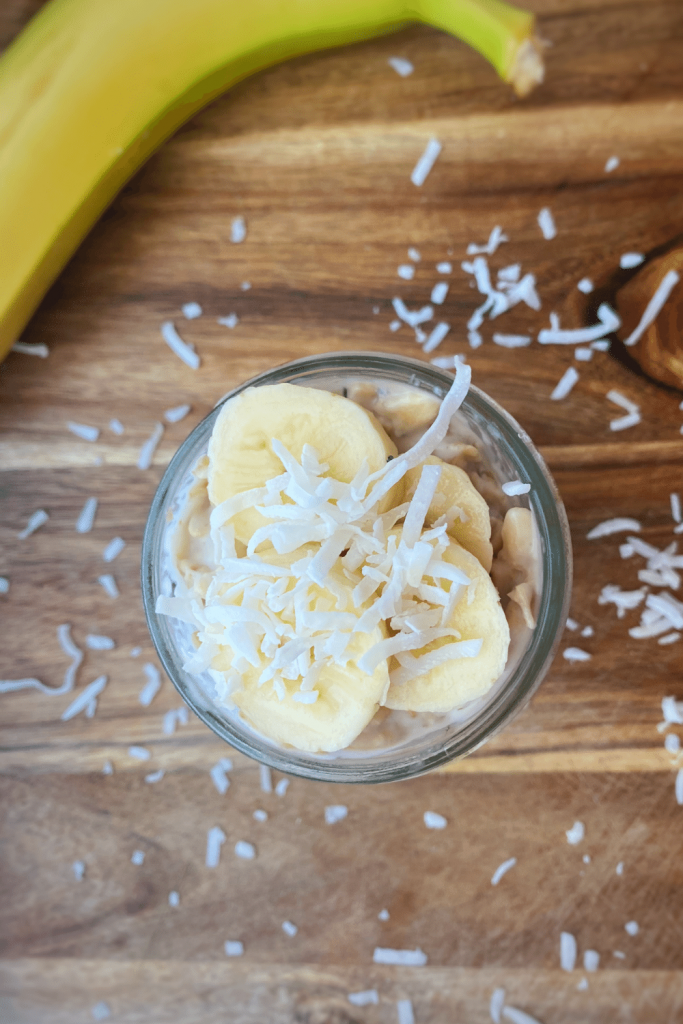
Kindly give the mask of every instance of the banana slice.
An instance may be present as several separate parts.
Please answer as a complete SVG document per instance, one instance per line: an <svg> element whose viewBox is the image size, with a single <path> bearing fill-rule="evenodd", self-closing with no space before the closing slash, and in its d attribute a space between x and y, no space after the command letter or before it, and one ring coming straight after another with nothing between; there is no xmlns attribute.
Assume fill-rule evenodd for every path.
<svg viewBox="0 0 683 1024"><path fill-rule="evenodd" d="M535 625L534 605L540 588L540 562L541 556L540 541L532 510L524 507L512 507L507 511L502 527L502 548L497 558L493 577L499 592L506 593L521 609L526 627L533 629Z"/></svg>
<svg viewBox="0 0 683 1024"><path fill-rule="evenodd" d="M378 470L398 451L373 414L345 398L327 391L283 383L250 388L226 402L215 424L208 449L209 459L208 487L210 500L215 505L244 491L259 487L283 472L282 464L271 449L271 440L276 437L300 461L304 444L314 445L322 463L328 463L327 475L347 483L351 482L366 459L371 473ZM238 540L246 543L257 529L268 524L269 520L252 508L239 513L232 520ZM380 511L392 506L394 497L390 491Z"/></svg>
<svg viewBox="0 0 683 1024"><path fill-rule="evenodd" d="M474 657L463 657L440 664L405 682L395 681L401 676L397 659L390 659L391 684L384 705L391 709L418 712L446 713L486 693L501 674L506 663L510 639L509 627L500 603L499 596L489 576L476 558L456 542L452 543L441 557L463 571L475 584L473 598L470 602L471 585L465 589L450 618L449 625L458 631L462 641L480 639L482 643L479 653ZM410 656L419 658L447 644L454 643L457 639L443 638L432 642ZM433 581L447 590L451 589L449 582ZM403 656L404 664L410 665L410 657Z"/></svg>
<svg viewBox="0 0 683 1024"><path fill-rule="evenodd" d="M473 485L465 471L431 455L422 465L408 471L404 479L404 492L403 501L409 501L413 496L421 475L423 465L440 465L442 470L438 486L427 514L426 523L430 525L443 515L448 515L455 505L468 517L464 523L457 515L448 527L448 532L459 544L476 557L487 572L491 571L493 552L491 541L491 525L488 505Z"/></svg>
<svg viewBox="0 0 683 1024"><path fill-rule="evenodd" d="M314 703L303 703L295 699L296 695L306 696L300 692L301 677L291 680L278 675L279 697L271 679L259 684L259 680L271 662L263 656L258 667L250 666L242 675L242 688L231 694L231 698L245 721L257 731L279 744L308 752L333 752L348 747L370 722L382 703L389 687L388 662L381 661L371 676L358 668L357 662L368 649L385 638L387 632L383 622L370 633L352 633L343 657L348 658L345 665L334 662L325 662L312 686L318 695ZM366 607L353 608L351 584L338 562L330 574L331 590L311 583L309 590L313 603L335 609L340 592L349 594L346 611L359 618ZM310 545L290 555L279 555L271 549L261 553L262 561L285 566L316 550ZM212 662L212 668L229 672L234 659L231 647L222 647ZM286 622L294 618L284 611L281 616ZM288 590L295 585L291 579Z"/></svg>

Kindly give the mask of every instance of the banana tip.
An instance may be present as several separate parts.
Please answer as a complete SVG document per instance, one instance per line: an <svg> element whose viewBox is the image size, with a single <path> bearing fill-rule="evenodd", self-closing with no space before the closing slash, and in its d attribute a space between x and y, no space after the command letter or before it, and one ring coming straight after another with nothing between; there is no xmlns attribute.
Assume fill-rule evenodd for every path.
<svg viewBox="0 0 683 1024"><path fill-rule="evenodd" d="M545 43L539 38L534 36L524 40L518 48L507 77L515 92L521 98L527 96L539 84L543 82L545 75L545 67L542 52Z"/></svg>

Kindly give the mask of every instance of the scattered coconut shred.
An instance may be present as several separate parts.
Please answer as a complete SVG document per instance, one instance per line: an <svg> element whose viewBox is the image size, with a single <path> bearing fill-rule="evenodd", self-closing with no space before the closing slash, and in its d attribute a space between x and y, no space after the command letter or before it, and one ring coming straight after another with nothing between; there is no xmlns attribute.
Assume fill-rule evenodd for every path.
<svg viewBox="0 0 683 1024"><path fill-rule="evenodd" d="M286 699L285 679L303 679L292 700L306 705L318 699L317 680L324 665L344 664L346 648L356 632L372 632L383 619L391 622L396 634L373 644L358 661L359 668L370 676L382 660L394 655L400 666L391 673L394 683L405 683L439 664L458 658L477 657L483 638L461 639L448 624L454 606L473 582L461 570L441 558L448 545L446 516L424 531L424 521L440 478L440 466L425 465L411 501L380 515L376 505L409 470L420 465L444 439L452 417L470 389L471 369L458 363L454 383L442 402L435 420L415 446L370 475L365 463L350 485L323 475L327 467L319 463L315 449L306 444L299 463L277 438L271 445L285 471L262 487L235 495L211 510L210 531L220 568L204 599L191 595L179 581L174 596L159 595L155 611L191 623L197 630L198 646L183 667L187 672L209 671L216 685L218 699L231 708L231 696L242 687L242 672L259 661L259 650L269 660L258 684L270 682L280 700ZM343 565L353 572L365 559L370 569L351 594L355 608L371 600L385 580L385 588L360 617L344 611L310 610L314 597L310 587L330 585L327 577L344 550ZM229 520L236 512L254 506L276 522L255 530L244 557L238 557ZM267 540L279 554L293 551L312 540L322 542L315 555L308 554L286 568L261 561L255 550ZM221 642L231 647L234 659L229 673L209 668L216 651L216 625L224 626ZM244 594L242 606L257 609L247 629L227 599L240 592ZM448 638L450 642L420 658L410 654L434 640ZM297 634L291 638L291 628L277 613L289 608L296 616ZM450 592L427 584L424 578L451 581ZM271 784L267 767L262 766L261 788L269 793ZM400 543L390 530L401 517L405 517ZM232 584L227 593L220 591L225 578ZM291 578L296 580L294 590L285 590ZM285 494L294 504L281 503Z"/></svg>

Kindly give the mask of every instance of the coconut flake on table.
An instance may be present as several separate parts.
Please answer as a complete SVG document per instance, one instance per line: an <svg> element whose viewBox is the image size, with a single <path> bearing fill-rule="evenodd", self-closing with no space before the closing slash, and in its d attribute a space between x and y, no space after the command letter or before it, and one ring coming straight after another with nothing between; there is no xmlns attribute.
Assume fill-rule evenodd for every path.
<svg viewBox="0 0 683 1024"><path fill-rule="evenodd" d="M324 810L324 816L326 824L331 825L336 823L346 818L348 814L348 808L344 805L327 805Z"/></svg>
<svg viewBox="0 0 683 1024"><path fill-rule="evenodd" d="M474 349L481 347L483 340L482 336L477 330L468 331L468 342L471 348Z"/></svg>
<svg viewBox="0 0 683 1024"><path fill-rule="evenodd" d="M271 771L267 765L259 764L260 787L262 792L267 793L271 793L273 789Z"/></svg>
<svg viewBox="0 0 683 1024"><path fill-rule="evenodd" d="M517 859L513 857L500 864L491 878L491 883L493 886L497 886L502 878L510 869L516 865Z"/></svg>
<svg viewBox="0 0 683 1024"><path fill-rule="evenodd" d="M629 531L640 532L642 528L641 524L635 519L623 517L617 517L603 521L590 530L586 538L592 540L611 535L616 533Z"/></svg>
<svg viewBox="0 0 683 1024"><path fill-rule="evenodd" d="M433 307L428 305L418 310L409 310L403 300L395 296L392 300L392 305L398 318L414 329L433 318Z"/></svg>
<svg viewBox="0 0 683 1024"><path fill-rule="evenodd" d="M421 255L419 251L414 247L409 247L407 251L409 258L413 261L418 263L421 259Z"/></svg>
<svg viewBox="0 0 683 1024"><path fill-rule="evenodd" d="M168 900L169 906L175 908L179 906L180 900L179 893L176 891L171 891L168 896Z"/></svg>
<svg viewBox="0 0 683 1024"><path fill-rule="evenodd" d="M616 874L620 877L623 873L624 866L624 862L619 862L616 867Z"/></svg>
<svg viewBox="0 0 683 1024"><path fill-rule="evenodd" d="M584 969L588 972L593 972L597 971L599 965L600 957L599 953L597 951L588 949L584 951L583 958L583 963Z"/></svg>
<svg viewBox="0 0 683 1024"><path fill-rule="evenodd" d="M203 312L201 305L196 302L187 302L181 307L182 315L188 320L192 320L200 317Z"/></svg>
<svg viewBox="0 0 683 1024"><path fill-rule="evenodd" d="M422 966L426 965L428 959L425 953L420 949L408 950L379 947L375 947L373 954L373 962L377 964L396 966Z"/></svg>
<svg viewBox="0 0 683 1024"><path fill-rule="evenodd" d="M674 733L670 733L665 737L664 746L668 753L677 754L680 750L681 744L680 737Z"/></svg>
<svg viewBox="0 0 683 1024"><path fill-rule="evenodd" d="M165 410L164 417L169 423L175 423L180 421L188 415L191 410L191 405L187 404L182 405Z"/></svg>
<svg viewBox="0 0 683 1024"><path fill-rule="evenodd" d="M541 1024L541 1022L524 1011L511 1006L504 1006L502 1012L502 1016L513 1024Z"/></svg>
<svg viewBox="0 0 683 1024"><path fill-rule="evenodd" d="M450 325L444 322L439 322L428 335L426 340L423 345L423 352L427 354L436 349L448 333L450 329Z"/></svg>
<svg viewBox="0 0 683 1024"><path fill-rule="evenodd" d="M436 269L438 273L444 274L448 274L452 273L452 263L449 261L442 261L436 264Z"/></svg>
<svg viewBox="0 0 683 1024"><path fill-rule="evenodd" d="M635 919L626 923L624 927L626 932L631 936L637 935L639 931L639 926Z"/></svg>
<svg viewBox="0 0 683 1024"><path fill-rule="evenodd" d="M505 989L501 987L497 987L493 992L491 996L489 1007L490 1016L493 1024L500 1024L501 1020L501 1015L505 1002Z"/></svg>
<svg viewBox="0 0 683 1024"><path fill-rule="evenodd" d="M157 422L150 436L140 449L137 465L137 469L146 470L150 468L154 454L164 432L164 427L162 423Z"/></svg>
<svg viewBox="0 0 683 1024"><path fill-rule="evenodd" d="M385 922L390 919L390 915L388 909L382 909L378 914L378 920Z"/></svg>
<svg viewBox="0 0 683 1024"><path fill-rule="evenodd" d="M112 418L109 422L109 429L115 434L121 436L124 432L124 427L122 423L116 418Z"/></svg>
<svg viewBox="0 0 683 1024"><path fill-rule="evenodd" d="M412 1003L409 999L402 999L397 1001L396 1007L397 1009L397 1018L398 1024L415 1024L415 1020Z"/></svg>
<svg viewBox="0 0 683 1024"><path fill-rule="evenodd" d="M393 332L395 332L399 330L401 326L401 320L392 320L389 325L389 329Z"/></svg>
<svg viewBox="0 0 683 1024"><path fill-rule="evenodd" d="M17 535L20 540L26 539L38 530L43 525L48 521L49 516L44 510L40 509L31 514L28 520L26 527Z"/></svg>
<svg viewBox="0 0 683 1024"><path fill-rule="evenodd" d="M239 215L232 219L230 230L230 240L232 243L239 244L245 240L247 233L245 218Z"/></svg>
<svg viewBox="0 0 683 1024"><path fill-rule="evenodd" d="M102 773L106 775L112 775L114 771L111 761L107 759L104 763L102 770Z"/></svg>
<svg viewBox="0 0 683 1024"><path fill-rule="evenodd" d="M583 823L577 820L571 828L565 832L569 845L576 845L583 840L585 833L585 829Z"/></svg>
<svg viewBox="0 0 683 1024"><path fill-rule="evenodd" d="M675 523L681 523L682 519L681 503L679 494L675 493L670 493L670 500L671 514Z"/></svg>
<svg viewBox="0 0 683 1024"><path fill-rule="evenodd" d="M667 645L671 644L680 640L683 635L679 632L673 631L675 632L670 633L665 636L660 637L658 640L658 645Z"/></svg>
<svg viewBox="0 0 683 1024"><path fill-rule="evenodd" d="M188 724L189 718L187 707L183 705L179 708L170 710L165 713L163 719L163 731L165 735L174 735L177 725L184 725Z"/></svg>
<svg viewBox="0 0 683 1024"><path fill-rule="evenodd" d="M376 989L370 989L348 994L347 998L349 1002L358 1007L363 1007L369 1005L379 1005L379 997Z"/></svg>
<svg viewBox="0 0 683 1024"><path fill-rule="evenodd" d="M128 749L128 755L132 758L143 761L147 761L151 758L151 754L149 750L141 746L132 745Z"/></svg>
<svg viewBox="0 0 683 1024"><path fill-rule="evenodd" d="M164 321L160 328L163 339L169 347L186 365L192 369L197 370L201 364L200 358L196 351L193 344L184 341L179 335L172 321Z"/></svg>
<svg viewBox="0 0 683 1024"><path fill-rule="evenodd" d="M142 647L133 647L130 651L130 656L134 658L138 658L142 651Z"/></svg>
<svg viewBox="0 0 683 1024"><path fill-rule="evenodd" d="M617 155L613 155L607 159L604 169L605 173L611 173L619 167L620 163L620 159Z"/></svg>
<svg viewBox="0 0 683 1024"><path fill-rule="evenodd" d="M228 759L222 759L210 769L210 775L217 792L221 795L225 795L230 785L230 782L227 776L227 771L231 770L232 766L232 762Z"/></svg>
<svg viewBox="0 0 683 1024"><path fill-rule="evenodd" d="M99 1021L107 1019L111 1016L111 1011L109 1006L105 1001L100 1001L91 1008L91 1013L94 1020Z"/></svg>
<svg viewBox="0 0 683 1024"><path fill-rule="evenodd" d="M251 844L242 840L236 842L234 850L236 856L241 859L250 860L255 859L256 855L255 847Z"/></svg>
<svg viewBox="0 0 683 1024"><path fill-rule="evenodd" d="M539 344L579 344L584 345L601 339L618 329L621 325L621 320L607 303L602 303L598 309L597 315L599 323L591 327L565 330L561 329L558 316L554 313L550 314L551 327L540 331L538 337Z"/></svg>
<svg viewBox="0 0 683 1024"><path fill-rule="evenodd" d="M290 937L294 937L298 932L298 927L290 921L287 920L282 923L282 930Z"/></svg>
<svg viewBox="0 0 683 1024"><path fill-rule="evenodd" d="M8 594L10 587L10 580L6 577L0 576L0 594Z"/></svg>
<svg viewBox="0 0 683 1024"><path fill-rule="evenodd" d="M105 674L97 678L87 686L81 692L64 711L61 716L61 721L67 721L71 719L81 712L85 710L88 717L92 717L96 706L96 699L101 693L108 682L108 678Z"/></svg>
<svg viewBox="0 0 683 1024"><path fill-rule="evenodd" d="M57 636L60 646L66 655L73 660L67 669L60 687L49 687L36 678L26 678L15 680L0 680L0 693L13 692L29 688L34 688L44 693L54 696L59 696L69 692L73 689L77 671L83 659L83 653L70 636L70 624L61 624L57 629Z"/></svg>
<svg viewBox="0 0 683 1024"><path fill-rule="evenodd" d="M675 793L676 803L679 805L683 805L683 769L679 769L676 776L675 785Z"/></svg>
<svg viewBox="0 0 683 1024"><path fill-rule="evenodd" d="M585 626L581 631L580 635L584 638L591 638L594 634L594 629L590 626Z"/></svg>
<svg viewBox="0 0 683 1024"><path fill-rule="evenodd" d="M100 433L100 429L93 426L81 424L69 421L67 423L67 428L76 436L85 441L94 442L98 439Z"/></svg>
<svg viewBox="0 0 683 1024"><path fill-rule="evenodd" d="M433 287L431 292L430 299L431 302L437 305L442 305L448 295L449 285L445 282L437 282Z"/></svg>
<svg viewBox="0 0 683 1024"><path fill-rule="evenodd" d="M12 349L13 352L42 358L47 358L49 355L49 349L47 345L43 343L30 343L18 341L13 344Z"/></svg>
<svg viewBox="0 0 683 1024"><path fill-rule="evenodd" d="M457 354L450 356L438 356L430 360L431 364L443 369L447 369L451 370L455 368L459 362L463 361L463 357Z"/></svg>
<svg viewBox="0 0 683 1024"><path fill-rule="evenodd" d="M446 828L447 824L447 819L443 816L436 812L430 811L426 811L423 816L424 824L428 829L437 830L442 830Z"/></svg>
<svg viewBox="0 0 683 1024"><path fill-rule="evenodd" d="M494 343L501 347L512 349L517 348L526 347L530 345L532 340L531 336L525 335L494 333L493 338Z"/></svg>
<svg viewBox="0 0 683 1024"><path fill-rule="evenodd" d="M90 497L86 501L82 510L77 520L75 530L81 534L90 532L93 527L98 504L98 500L94 497Z"/></svg>
<svg viewBox="0 0 683 1024"><path fill-rule="evenodd" d="M592 280L586 277L584 277L578 282L577 287L583 294L590 294L594 290L594 286Z"/></svg>
<svg viewBox="0 0 683 1024"><path fill-rule="evenodd" d="M551 240L555 238L557 234L557 230L553 216L549 208L545 207L538 213L537 221L544 239Z"/></svg>
<svg viewBox="0 0 683 1024"><path fill-rule="evenodd" d="M564 659L571 662L586 662L590 660L592 656L587 652L577 647L568 647L563 653Z"/></svg>
<svg viewBox="0 0 683 1024"><path fill-rule="evenodd" d="M277 796L282 797L285 795L290 784L290 780L285 778L279 780L275 787L274 791Z"/></svg>
<svg viewBox="0 0 683 1024"><path fill-rule="evenodd" d="M476 255L481 254L494 255L501 244L510 240L503 232L502 228L496 225L492 230L488 240L484 245L478 245L475 243L469 243L467 247L467 255Z"/></svg>
<svg viewBox="0 0 683 1024"><path fill-rule="evenodd" d="M417 187L421 187L425 181L441 151L442 147L439 141L435 138L431 138L428 142L422 154L416 164L411 174L411 181Z"/></svg>
<svg viewBox="0 0 683 1024"><path fill-rule="evenodd" d="M680 275L674 270L670 270L663 278L647 306L637 326L625 340L624 345L629 347L635 344L656 319L659 313L668 300L671 293L680 280Z"/></svg>
<svg viewBox="0 0 683 1024"><path fill-rule="evenodd" d="M137 850L132 853L131 859L131 863L136 866L140 866L144 863L145 857L145 851Z"/></svg>
<svg viewBox="0 0 683 1024"><path fill-rule="evenodd" d="M411 264L403 264L398 266L397 271L398 277L409 282L414 278L415 272L415 267Z"/></svg>
<svg viewBox="0 0 683 1024"><path fill-rule="evenodd" d="M206 857L205 859L206 867L211 868L216 868L220 861L221 846L225 842L227 838L221 828L216 826L209 829L207 835Z"/></svg>
<svg viewBox="0 0 683 1024"><path fill-rule="evenodd" d="M85 872L85 863L81 860L77 860L72 863L72 869L75 880L79 883L84 878Z"/></svg>
<svg viewBox="0 0 683 1024"><path fill-rule="evenodd" d="M630 252L623 254L620 258L620 269L633 269L643 263L646 257L640 253Z"/></svg>
<svg viewBox="0 0 683 1024"><path fill-rule="evenodd" d="M119 591L113 575L109 574L103 574L98 577L98 581L110 598L115 599L119 597Z"/></svg>
<svg viewBox="0 0 683 1024"><path fill-rule="evenodd" d="M125 541L119 537L114 537L107 545L103 551L102 556L103 560L108 563L114 560L123 550L125 546Z"/></svg>
<svg viewBox="0 0 683 1024"><path fill-rule="evenodd" d="M239 322L239 318L237 314L233 312L224 317L217 318L217 323L230 329L234 329Z"/></svg>
<svg viewBox="0 0 683 1024"><path fill-rule="evenodd" d="M147 678L147 682L139 694L138 700L142 706L147 707L150 705L161 687L161 675L157 666L152 663L145 663L143 666L144 673Z"/></svg>
<svg viewBox="0 0 683 1024"><path fill-rule="evenodd" d="M574 358L582 362L587 362L592 360L593 353L593 349L589 347L577 347L574 351Z"/></svg>
<svg viewBox="0 0 683 1024"><path fill-rule="evenodd" d="M231 957L238 957L244 955L244 946L241 941L233 940L227 940L224 944L224 951L226 956Z"/></svg>
<svg viewBox="0 0 683 1024"><path fill-rule="evenodd" d="M257 821L261 823L265 822L268 819L268 815L266 811L262 809L256 809L253 813L253 818Z"/></svg>
<svg viewBox="0 0 683 1024"><path fill-rule="evenodd" d="M576 940L573 934L562 931L560 938L560 963L561 969L567 972L571 972L575 967L577 951L577 947Z"/></svg>
<svg viewBox="0 0 683 1024"><path fill-rule="evenodd" d="M165 769L160 769L154 772L148 773L145 777L145 783L154 784L162 780L165 774Z"/></svg>
<svg viewBox="0 0 683 1024"><path fill-rule="evenodd" d="M626 959L626 955L623 951L616 950L612 952L612 956L618 959L622 960Z"/></svg>

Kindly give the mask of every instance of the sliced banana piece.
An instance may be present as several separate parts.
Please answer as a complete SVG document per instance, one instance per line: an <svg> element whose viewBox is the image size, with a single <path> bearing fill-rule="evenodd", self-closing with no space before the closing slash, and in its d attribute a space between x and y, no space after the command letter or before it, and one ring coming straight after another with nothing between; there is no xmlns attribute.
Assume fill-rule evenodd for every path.
<svg viewBox="0 0 683 1024"><path fill-rule="evenodd" d="M370 676L358 668L357 662L368 649L386 637L386 628L382 622L372 633L352 633L345 652L346 664L324 663L309 692L317 691L317 699L312 703L303 703L294 698L301 695L301 677L290 681L278 673L278 687L282 696L281 700L271 679L259 684L259 680L271 662L262 655L259 667L251 666L242 674L242 688L231 694L231 698L245 721L257 731L279 744L308 752L332 752L348 747L364 729L382 704L389 686L388 664L386 660L381 661ZM366 606L354 608L351 596L352 585L338 562L330 574L330 589L310 583L311 609L315 605L337 609L340 594L348 596L345 611L359 618ZM279 555L272 548L260 553L263 562L283 566L315 552L315 548L310 545L290 555ZM222 647L212 662L212 668L229 672L234 660L231 647ZM279 614L283 621L294 622L294 617L286 611ZM292 578L288 590L296 584Z"/></svg>
<svg viewBox="0 0 683 1024"><path fill-rule="evenodd" d="M394 674L385 703L387 708L416 712L446 713L486 693L500 676L506 663L510 639L509 627L500 603L499 596L488 574L475 557L454 541L444 553L442 558L460 569L475 583L472 600L472 586L466 587L449 620L449 626L458 631L459 637L437 639L410 656L418 658L458 640L482 640L481 648L475 657L465 657L443 663L405 682L397 683L399 662L390 658L390 674ZM433 582L449 592L450 586L446 580ZM408 656L403 656L405 663L410 664Z"/></svg>
<svg viewBox="0 0 683 1024"><path fill-rule="evenodd" d="M426 518L427 525L431 525L444 514L449 518L448 534L477 558L487 572L491 570L493 555L491 540L491 525L488 505L473 485L465 471L430 455L423 464L408 471L404 479L404 501L409 501L413 496L419 482L423 465L439 465L442 470L440 479ZM451 521L449 513L455 508L461 510L467 518L464 523L457 514Z"/></svg>
<svg viewBox="0 0 683 1024"><path fill-rule="evenodd" d="M351 482L366 459L371 473L385 465L388 458L397 456L397 449L373 414L348 399L327 391L284 383L250 388L226 402L217 418L209 444L208 492L211 502L216 505L237 494L261 486L283 472L282 464L272 450L271 441L275 437L300 461L304 444L315 446L321 462L330 466L326 474L346 483ZM257 529L270 522L254 509L246 509L232 519L237 539L246 543ZM391 506L394 496L390 493L385 499L382 509Z"/></svg>
<svg viewBox="0 0 683 1024"><path fill-rule="evenodd" d="M535 625L534 607L540 587L540 566L541 556L540 541L532 510L524 507L512 507L507 511L502 527L502 548L497 558L494 579L500 591L506 594L521 608L526 626L532 630Z"/></svg>

